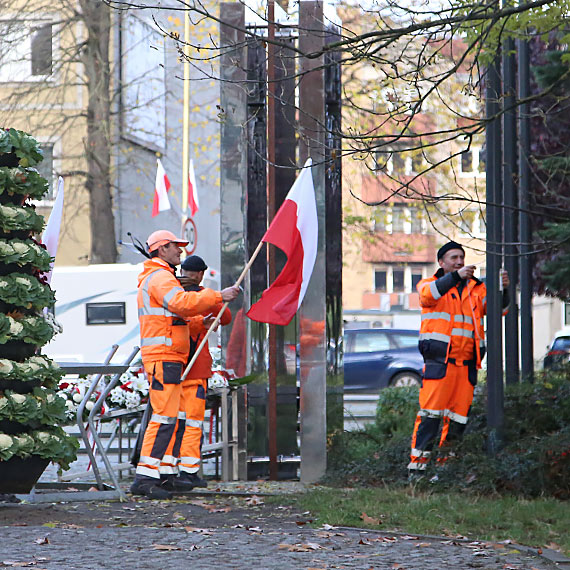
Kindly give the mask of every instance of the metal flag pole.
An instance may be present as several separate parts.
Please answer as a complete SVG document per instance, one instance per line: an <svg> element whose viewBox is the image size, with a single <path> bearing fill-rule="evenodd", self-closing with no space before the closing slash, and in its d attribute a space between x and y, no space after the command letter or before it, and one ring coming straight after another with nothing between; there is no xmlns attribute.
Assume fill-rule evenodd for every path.
<svg viewBox="0 0 570 570"><path fill-rule="evenodd" d="M188 205L189 155L189 117L190 95L190 69L189 56L190 34L190 23L189 8L184 11L184 45L183 49L184 59L184 67L183 100L183 130L182 185L182 224L184 225Z"/></svg>

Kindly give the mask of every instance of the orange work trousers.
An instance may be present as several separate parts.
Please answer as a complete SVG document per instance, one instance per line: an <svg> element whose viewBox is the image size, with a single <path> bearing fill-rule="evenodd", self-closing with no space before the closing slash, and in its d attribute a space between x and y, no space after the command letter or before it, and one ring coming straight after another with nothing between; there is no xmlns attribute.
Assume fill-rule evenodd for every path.
<svg viewBox="0 0 570 570"><path fill-rule="evenodd" d="M184 407L184 393L182 388L181 379L183 371L183 363L179 362L157 361L144 364L149 383L149 396L153 412L144 436L140 457L136 471L137 475L159 478L161 474L177 473L177 465L178 459L169 451L170 443L175 432L180 412Z"/></svg>
<svg viewBox="0 0 570 570"><path fill-rule="evenodd" d="M473 397L474 387L468 379L468 366L448 363L445 376L440 379L423 379L422 385L419 396L420 409L417 415L413 431L411 449L411 460L408 466L408 470L424 470L429 459L443 418L439 443L439 447L443 446L445 442L461 437L464 431Z"/></svg>
<svg viewBox="0 0 570 570"><path fill-rule="evenodd" d="M196 474L200 467L202 428L205 414L207 379L189 379L182 382L182 390L183 396L180 401L180 407L177 428L170 441L166 454L176 458L178 470Z"/></svg>

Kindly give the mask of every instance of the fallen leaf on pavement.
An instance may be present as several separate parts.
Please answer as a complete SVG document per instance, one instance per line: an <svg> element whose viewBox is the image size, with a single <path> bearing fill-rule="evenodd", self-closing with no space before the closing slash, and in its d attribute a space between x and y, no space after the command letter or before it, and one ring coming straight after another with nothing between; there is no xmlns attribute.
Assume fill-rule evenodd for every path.
<svg viewBox="0 0 570 570"><path fill-rule="evenodd" d="M262 505L264 504L264 502L261 498L256 495L253 495L245 500L245 504L249 506L253 506Z"/></svg>
<svg viewBox="0 0 570 570"><path fill-rule="evenodd" d="M431 543L425 542L419 542L421 543L417 543L413 546L418 547L427 547L431 546Z"/></svg>
<svg viewBox="0 0 570 570"><path fill-rule="evenodd" d="M332 525L327 524L323 524L322 529L325 530L331 530L336 529L336 527Z"/></svg>
<svg viewBox="0 0 570 570"><path fill-rule="evenodd" d="M247 531L253 532L262 533L263 531L264 530L259 527L253 527L247 526L245 527Z"/></svg>
<svg viewBox="0 0 570 570"><path fill-rule="evenodd" d="M503 570L519 570L520 568L520 566L515 566L511 564L506 564L503 566Z"/></svg>
<svg viewBox="0 0 570 570"><path fill-rule="evenodd" d="M88 492L96 492L100 490L96 487L93 486L88 489Z"/></svg>
<svg viewBox="0 0 570 570"><path fill-rule="evenodd" d="M379 525L383 523L380 519L368 516L365 512L363 512L360 517L362 521L368 524Z"/></svg>
<svg viewBox="0 0 570 570"><path fill-rule="evenodd" d="M362 545L366 545L370 546L371 544L371 543L368 539L364 538L361 538L358 544Z"/></svg>
<svg viewBox="0 0 570 570"><path fill-rule="evenodd" d="M23 562L24 561L2 561L0 564L1 566L12 567L29 567L34 566L36 565L36 561Z"/></svg>
<svg viewBox="0 0 570 570"><path fill-rule="evenodd" d="M314 543L303 543L301 544L280 544L278 549L285 549L291 552L307 552L322 549L324 549L324 547L318 544Z"/></svg>
<svg viewBox="0 0 570 570"><path fill-rule="evenodd" d="M35 539L34 543L41 545L49 544L49 541L48 536L44 536L46 537Z"/></svg>
<svg viewBox="0 0 570 570"><path fill-rule="evenodd" d="M374 539L375 541L389 543L394 543L398 541L399 540L395 537L388 537L384 536L382 537L378 537Z"/></svg>
<svg viewBox="0 0 570 570"><path fill-rule="evenodd" d="M154 550L165 551L170 551L181 550L181 548L175 545L161 544L153 544L152 546Z"/></svg>
<svg viewBox="0 0 570 570"><path fill-rule="evenodd" d="M192 532L199 533L207 535L211 535L214 532L210 529L199 528L187 526L188 527L184 527L187 532L192 533Z"/></svg>
<svg viewBox="0 0 570 570"><path fill-rule="evenodd" d="M401 537L404 540L418 540L419 537L417 536L405 535Z"/></svg>
<svg viewBox="0 0 570 570"><path fill-rule="evenodd" d="M395 563L392 565L392 569L397 570L404 570L405 568L405 567L397 563Z"/></svg>

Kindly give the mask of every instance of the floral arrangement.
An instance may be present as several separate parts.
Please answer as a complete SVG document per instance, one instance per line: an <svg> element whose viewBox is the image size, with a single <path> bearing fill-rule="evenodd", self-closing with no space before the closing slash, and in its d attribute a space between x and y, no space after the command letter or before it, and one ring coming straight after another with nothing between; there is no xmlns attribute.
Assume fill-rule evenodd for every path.
<svg viewBox="0 0 570 570"><path fill-rule="evenodd" d="M15 264L22 266L28 264L33 264L38 271L49 271L51 265L52 259L47 250L33 240L26 240L12 239L10 240L0 239L0 262Z"/></svg>
<svg viewBox="0 0 570 570"><path fill-rule="evenodd" d="M54 394L52 390L49 390L43 387L35 387L31 393L27 394L22 394L9 390L4 391L4 396L0 396L0 420L4 420L16 422L32 424L36 422L39 424L55 424L60 422L65 410L65 403L63 399Z"/></svg>
<svg viewBox="0 0 570 570"><path fill-rule="evenodd" d="M33 208L16 205L0 205L0 228L5 232L10 232L16 230L21 230L32 231L37 233L43 231L44 223L43 217L36 213Z"/></svg>
<svg viewBox="0 0 570 570"><path fill-rule="evenodd" d="M38 143L35 139L26 133L12 128L8 129L0 129L0 154L13 154L18 157L20 166L25 167L34 166L43 160L43 156Z"/></svg>
<svg viewBox="0 0 570 570"><path fill-rule="evenodd" d="M12 305L22 306L27 309L32 309L39 310L51 306L55 303L55 299L53 291L47 286L40 283L36 277L17 273L13 273L5 276L0 276L0 300Z"/></svg>
<svg viewBox="0 0 570 570"><path fill-rule="evenodd" d="M7 381L18 380L25 382L41 382L44 387L52 388L56 386L62 375L61 369L47 357L42 355L36 355L27 359L22 362L18 362L7 359L0 359L0 390L3 383Z"/></svg>
<svg viewBox="0 0 570 570"><path fill-rule="evenodd" d="M148 402L149 390L149 386L143 368L133 370L129 370L120 377L118 385L111 391L108 397L108 405L112 408L117 408L132 409Z"/></svg>
<svg viewBox="0 0 570 570"><path fill-rule="evenodd" d="M142 369L135 369L122 374L116 387L111 391L102 407L102 413L110 409L124 409L131 410L148 402L149 385ZM75 421L78 407L85 395L91 383L91 379L80 378L64 378L59 382L57 395L61 398L65 406L65 413L68 420ZM111 377L106 376L100 388L93 393L85 407L86 415L90 412Z"/></svg>
<svg viewBox="0 0 570 570"><path fill-rule="evenodd" d="M49 430L40 430L12 435L0 433L0 460L5 461L10 459L14 456L26 458L33 455L59 463L63 469L67 469L76 456L76 440L72 438L60 427L56 427Z"/></svg>
<svg viewBox="0 0 570 570"><path fill-rule="evenodd" d="M26 197L33 199L40 199L48 190L49 186L47 180L40 175L37 171L18 167L0 167L0 196L4 195L14 200L19 199L20 203Z"/></svg>
<svg viewBox="0 0 570 570"><path fill-rule="evenodd" d="M42 198L48 188L48 183L33 167L43 159L38 143L26 133L12 129L0 129L0 264L6 274L0 276L0 346L2 350L0 361L0 493L24 492L32 487L49 461L55 461L66 469L75 458L79 444L76 438L65 433L61 426L67 420L67 403L53 391L62 376L62 372L48 357L38 354L41 347L53 337L58 327L51 315L42 309L54 306L55 299L53 291L41 276L50 268L51 259L46 249L33 239L32 233L41 231L44 225L43 219L26 200Z"/></svg>
<svg viewBox="0 0 570 570"><path fill-rule="evenodd" d="M55 332L53 326L41 315L23 316L17 319L11 316L0 313L0 344L3 344L10 340L21 340L28 343L39 345L43 345L51 340Z"/></svg>

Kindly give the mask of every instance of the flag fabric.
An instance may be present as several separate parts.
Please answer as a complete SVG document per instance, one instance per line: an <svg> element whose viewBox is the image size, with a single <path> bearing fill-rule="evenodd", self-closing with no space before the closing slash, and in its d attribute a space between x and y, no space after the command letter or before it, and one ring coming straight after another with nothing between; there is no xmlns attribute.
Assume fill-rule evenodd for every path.
<svg viewBox="0 0 570 570"><path fill-rule="evenodd" d="M287 255L287 262L276 280L263 292L260 300L251 307L246 315L253 320L278 325L287 325L292 319L303 301L314 266L317 253L318 229L318 221L313 181L311 169L312 161L308 159L301 173L296 180L270 225L262 240L278 247Z"/></svg>
<svg viewBox="0 0 570 570"><path fill-rule="evenodd" d="M194 216L198 212L199 208L199 202L196 182L193 161L191 158L189 166L189 172L188 195L188 205L190 209L191 216Z"/></svg>
<svg viewBox="0 0 570 570"><path fill-rule="evenodd" d="M64 181L62 177L58 177L58 181L57 194L55 200L48 222L42 236L41 241L46 248L51 257L55 259L57 252L63 211L64 197ZM44 274L48 284L50 283L53 269L53 261L49 271Z"/></svg>
<svg viewBox="0 0 570 570"><path fill-rule="evenodd" d="M171 186L170 182L159 158L157 160L157 170L155 184L155 189L152 213L152 217L157 216L160 212L168 210L171 208L169 199L167 193Z"/></svg>

